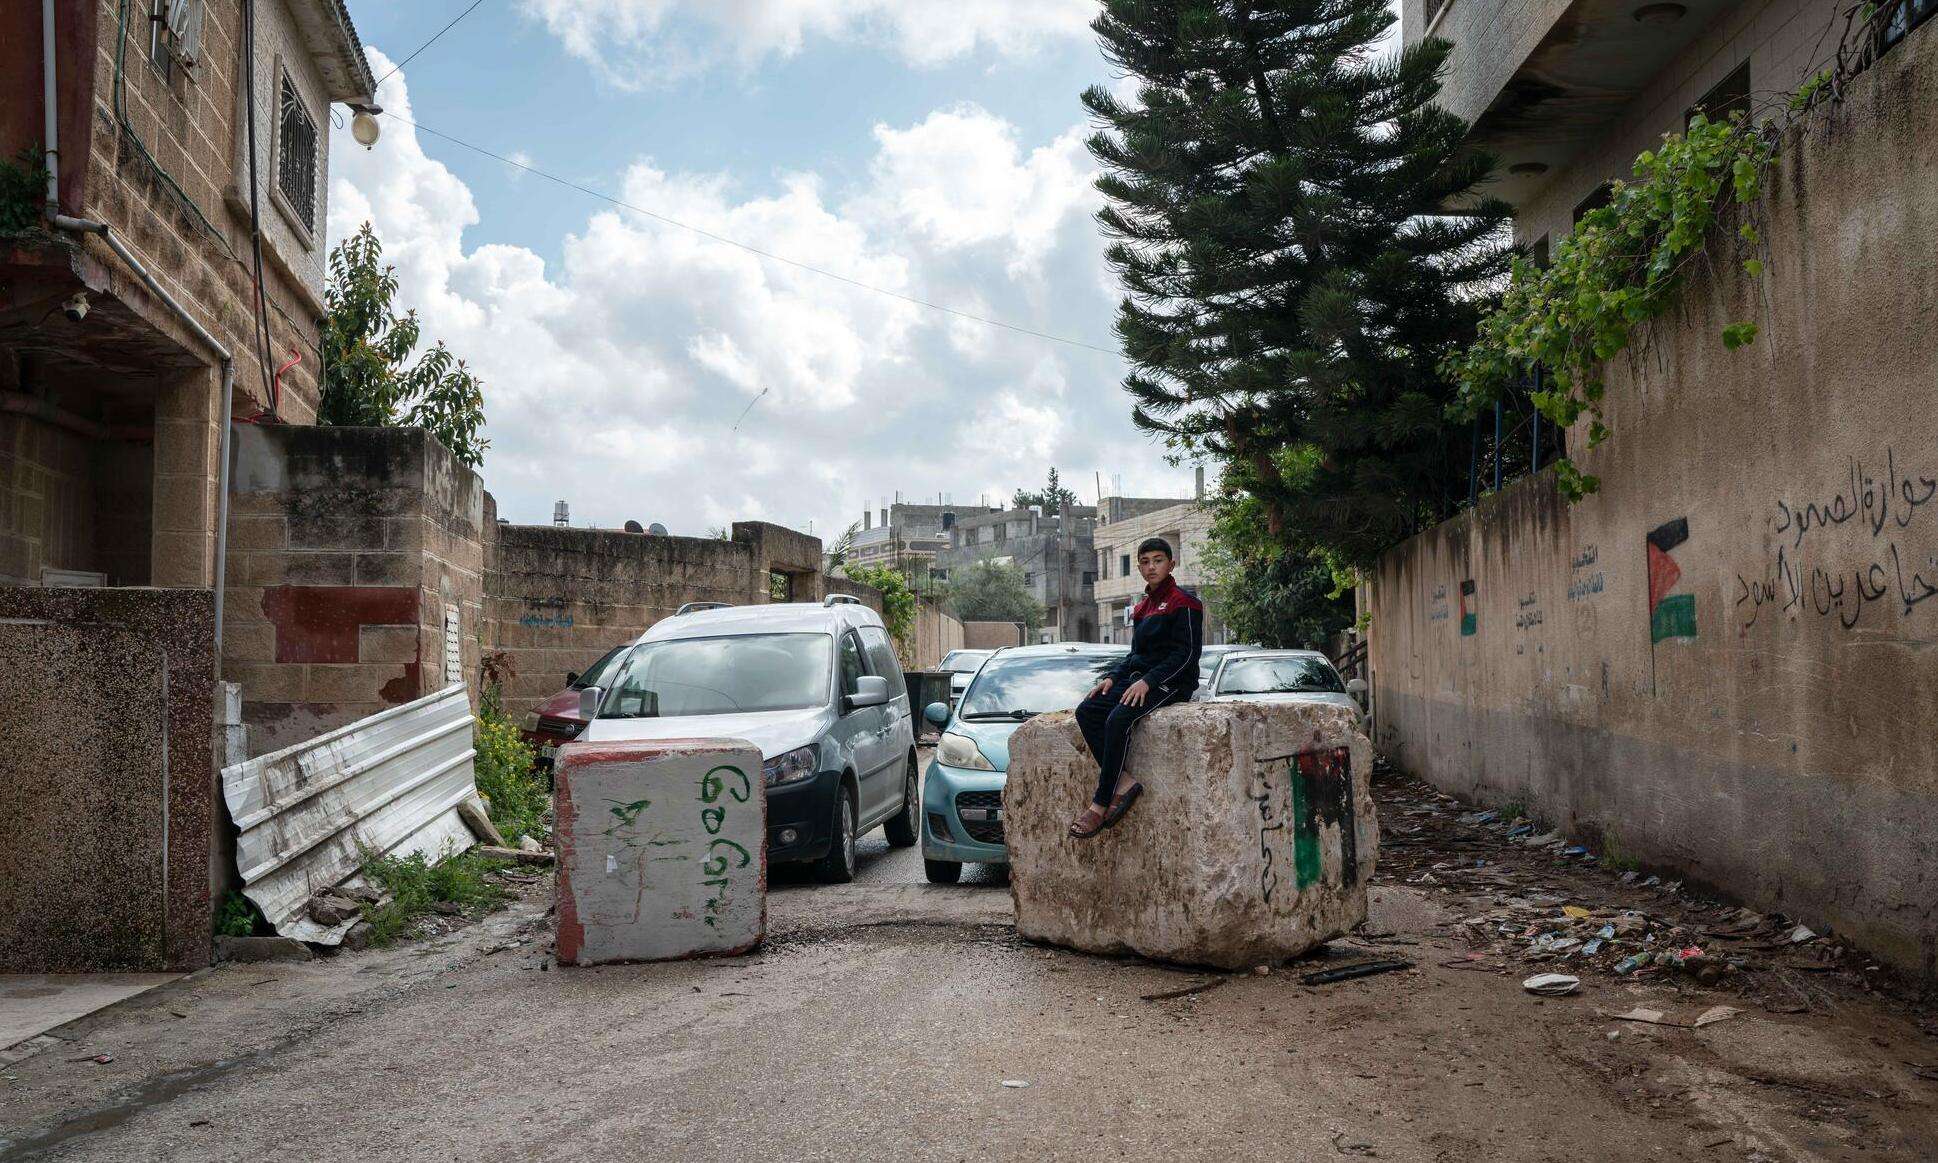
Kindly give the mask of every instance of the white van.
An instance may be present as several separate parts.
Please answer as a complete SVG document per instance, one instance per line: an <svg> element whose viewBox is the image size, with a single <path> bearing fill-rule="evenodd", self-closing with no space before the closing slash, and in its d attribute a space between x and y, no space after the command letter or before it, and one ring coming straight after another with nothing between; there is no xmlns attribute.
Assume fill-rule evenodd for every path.
<svg viewBox="0 0 1938 1163"><path fill-rule="evenodd" d="M839 884L854 878L857 836L879 825L892 846L911 847L918 837L917 765L909 696L891 641L879 614L848 595L832 595L823 602L730 606L694 602L646 631L609 675L610 686L582 691L583 741L710 737L745 738L763 752L770 861L813 862L821 879Z"/></svg>

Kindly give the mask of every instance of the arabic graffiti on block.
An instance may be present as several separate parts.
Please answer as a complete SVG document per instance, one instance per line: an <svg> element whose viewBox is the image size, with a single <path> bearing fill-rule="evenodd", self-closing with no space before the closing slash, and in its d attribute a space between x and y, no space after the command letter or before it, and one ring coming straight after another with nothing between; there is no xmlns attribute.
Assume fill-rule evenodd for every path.
<svg viewBox="0 0 1938 1163"><path fill-rule="evenodd" d="M1287 864L1296 889L1302 890L1321 881L1324 867L1323 846L1329 827L1337 834L1340 851L1340 884L1350 886L1358 881L1356 830L1353 807L1350 750L1341 746L1259 761L1255 768L1257 783L1251 796L1257 808L1261 864L1259 892L1268 905L1285 880ZM1283 782L1274 777L1282 771Z"/></svg>
<svg viewBox="0 0 1938 1163"><path fill-rule="evenodd" d="M1758 624L1769 606L1782 614L1836 619L1842 629L1853 630L1870 614L1876 622L1892 614L1909 616L1938 592L1938 550L1934 550L1931 523L1914 531L1921 509L1938 497L1938 480L1899 466L1894 448L1886 446L1883 476L1875 475L1874 467L1852 458L1835 494L1826 500L1776 501L1768 522L1775 547L1755 574L1737 573L1734 603L1739 627L1746 631ZM1839 546L1823 544L1835 531L1849 526L1858 535ZM1812 558L1834 556L1851 562L1850 566L1814 564ZM1926 547L1908 543L1915 538Z"/></svg>
<svg viewBox="0 0 1938 1163"><path fill-rule="evenodd" d="M751 792L751 782L744 770L732 765L720 765L709 770L701 779L701 801L707 805L701 812L702 826L710 837L707 859L702 863L703 885L714 890L705 906L704 925L716 927L720 914L732 904L733 874L750 866L751 856L745 847L733 840L720 836L730 804L748 802Z"/></svg>

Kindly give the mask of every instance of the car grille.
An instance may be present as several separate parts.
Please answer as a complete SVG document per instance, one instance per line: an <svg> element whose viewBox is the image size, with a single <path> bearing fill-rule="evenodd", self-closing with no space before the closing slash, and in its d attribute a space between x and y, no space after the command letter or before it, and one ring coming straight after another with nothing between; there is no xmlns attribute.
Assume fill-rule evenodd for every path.
<svg viewBox="0 0 1938 1163"><path fill-rule="evenodd" d="M971 791L957 794L955 803L958 816L962 818L963 827L971 838L981 843L1004 844L1004 828L1000 815L1002 800L1002 791ZM989 812L994 818L971 818L972 815L980 817Z"/></svg>
<svg viewBox="0 0 1938 1163"><path fill-rule="evenodd" d="M584 726L582 722L540 715L536 728L536 733L559 736L568 739L574 738Z"/></svg>

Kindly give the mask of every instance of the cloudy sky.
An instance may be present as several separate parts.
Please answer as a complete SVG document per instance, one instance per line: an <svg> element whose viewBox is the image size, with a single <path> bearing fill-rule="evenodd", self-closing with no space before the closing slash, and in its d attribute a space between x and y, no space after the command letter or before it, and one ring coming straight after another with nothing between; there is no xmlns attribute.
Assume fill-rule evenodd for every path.
<svg viewBox="0 0 1938 1163"><path fill-rule="evenodd" d="M401 280L401 300L484 377L491 444L483 472L506 518L547 522L554 499L570 501L575 524L661 521L680 534L756 517L832 535L885 497L1001 497L1057 467L1087 501L1097 473L1135 495L1188 495L1191 474L1131 427L1111 327L1117 293L1102 259L1081 89L1116 82L1087 27L1095 0L490 0L379 88L389 113L374 151L332 134L331 242L372 221ZM419 0L351 5L380 78L471 0ZM415 122L639 208L621 208L411 126ZM915 298L1105 349L1041 339L908 302ZM654 214L838 275L852 284L721 244Z"/></svg>

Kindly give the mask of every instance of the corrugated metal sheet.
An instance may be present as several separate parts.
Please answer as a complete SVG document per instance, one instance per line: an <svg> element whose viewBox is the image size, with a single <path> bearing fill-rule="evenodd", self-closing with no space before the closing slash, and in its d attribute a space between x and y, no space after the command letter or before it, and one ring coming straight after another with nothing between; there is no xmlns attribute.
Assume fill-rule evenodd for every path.
<svg viewBox="0 0 1938 1163"><path fill-rule="evenodd" d="M239 829L237 860L246 893L280 934L329 945L339 942L350 923L328 928L309 919L306 905L319 892L356 879L366 849L399 856L422 852L434 861L474 845L475 839L459 817L458 803L475 793L471 712L464 684L457 683L437 693L366 718L292 747L223 770L224 798Z"/></svg>

